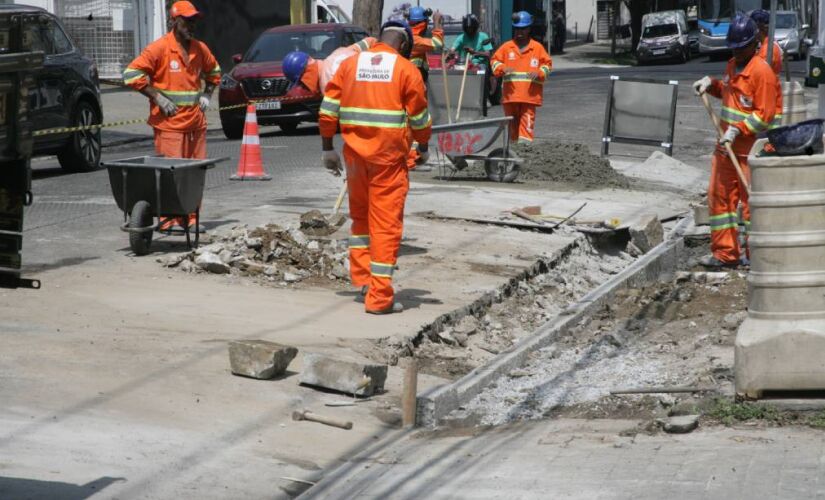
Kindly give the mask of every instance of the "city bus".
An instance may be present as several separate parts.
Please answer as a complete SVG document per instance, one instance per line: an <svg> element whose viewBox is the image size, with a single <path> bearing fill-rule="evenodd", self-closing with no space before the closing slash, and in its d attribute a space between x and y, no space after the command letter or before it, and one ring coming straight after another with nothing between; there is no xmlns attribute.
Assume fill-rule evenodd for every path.
<svg viewBox="0 0 825 500"><path fill-rule="evenodd" d="M712 58L717 57L727 57L730 53L726 43L726 37L731 18L738 12L746 13L759 8L770 9L770 0L698 0L698 11L697 20L700 33L699 38L699 52L704 55L708 55ZM778 0L777 8L781 10L793 10L801 13L804 19L808 19L808 13L802 13L803 7L803 0ZM807 4L813 4L815 0L807 0ZM809 8L806 4L804 8Z"/></svg>

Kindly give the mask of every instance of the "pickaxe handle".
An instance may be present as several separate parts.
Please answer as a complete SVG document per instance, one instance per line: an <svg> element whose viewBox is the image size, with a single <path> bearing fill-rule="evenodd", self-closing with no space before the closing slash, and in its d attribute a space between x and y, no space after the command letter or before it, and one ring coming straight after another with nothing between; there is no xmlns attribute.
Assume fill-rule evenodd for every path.
<svg viewBox="0 0 825 500"><path fill-rule="evenodd" d="M731 161L734 166L740 181L742 184L749 198L750 197L751 191L750 183L746 178L736 155L733 151L730 143L726 143L725 148ZM723 133L721 124L713 109L706 93L702 93L701 98L711 120L715 125L717 132L717 139L721 139Z"/></svg>
<svg viewBox="0 0 825 500"><path fill-rule="evenodd" d="M315 414L305 410L301 411L297 411L293 412L293 420L298 421L302 421L302 420L315 422L343 429L348 430L352 429L353 425L352 421L345 421L333 418Z"/></svg>

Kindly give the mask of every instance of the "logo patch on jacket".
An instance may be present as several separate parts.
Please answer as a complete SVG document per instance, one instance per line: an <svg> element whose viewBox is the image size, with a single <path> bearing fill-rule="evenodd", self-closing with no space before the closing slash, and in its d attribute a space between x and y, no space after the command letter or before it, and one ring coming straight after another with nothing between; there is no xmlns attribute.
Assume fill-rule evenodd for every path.
<svg viewBox="0 0 825 500"><path fill-rule="evenodd" d="M176 72L180 70L180 64L175 60L171 60L170 63L170 67L171 71Z"/></svg>
<svg viewBox="0 0 825 500"><path fill-rule="evenodd" d="M392 83L394 68L397 58L397 54L383 53L376 53L364 52L359 55L356 70L356 81Z"/></svg>
<svg viewBox="0 0 825 500"><path fill-rule="evenodd" d="M747 96L743 95L740 95L739 98L740 103L743 107L750 108L754 105L752 99Z"/></svg>
<svg viewBox="0 0 825 500"><path fill-rule="evenodd" d="M516 58L516 54L512 51L510 51L508 55L508 59L511 60L515 60Z"/></svg>
<svg viewBox="0 0 825 500"><path fill-rule="evenodd" d="M539 60L536 58L532 58L531 61L530 66L534 68L537 68L539 65Z"/></svg>

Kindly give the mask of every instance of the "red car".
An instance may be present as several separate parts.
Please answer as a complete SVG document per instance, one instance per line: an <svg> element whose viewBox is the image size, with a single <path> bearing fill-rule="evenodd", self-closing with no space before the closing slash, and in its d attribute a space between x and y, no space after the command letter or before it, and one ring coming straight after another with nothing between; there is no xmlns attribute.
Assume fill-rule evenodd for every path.
<svg viewBox="0 0 825 500"><path fill-rule="evenodd" d="M363 28L347 24L306 24L275 27L261 34L244 55L232 56L237 65L222 77L219 92L219 107L245 104L252 99L264 99L284 96L290 98L284 102L276 101L262 102L257 105L257 118L260 125L278 125L284 132L293 133L301 122L317 122L322 95L311 93L299 85L289 89L289 83L283 74L281 61L290 51L301 50L316 59L324 59L337 48L355 43L368 36ZM220 116L223 132L228 139L242 138L246 109L238 108L221 111Z"/></svg>

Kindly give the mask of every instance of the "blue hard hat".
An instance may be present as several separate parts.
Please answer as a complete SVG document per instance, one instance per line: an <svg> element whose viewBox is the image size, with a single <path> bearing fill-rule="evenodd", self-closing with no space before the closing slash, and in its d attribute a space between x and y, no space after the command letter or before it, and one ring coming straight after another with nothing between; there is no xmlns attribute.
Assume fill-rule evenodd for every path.
<svg viewBox="0 0 825 500"><path fill-rule="evenodd" d="M411 23L415 23L425 21L427 17L425 8L418 6L414 6L409 9L409 13L408 18Z"/></svg>
<svg viewBox="0 0 825 500"><path fill-rule="evenodd" d="M406 58L409 58L411 53L414 37L409 23L402 17L395 16L387 20L381 27L380 33L382 34L388 28L392 27L399 28L403 28L405 34L408 42L406 51L401 55Z"/></svg>
<svg viewBox="0 0 825 500"><path fill-rule="evenodd" d="M756 23L748 16L740 13L736 15L730 24L726 39L728 48L735 49L740 49L748 46L755 40L758 30Z"/></svg>
<svg viewBox="0 0 825 500"><path fill-rule="evenodd" d="M754 9L750 14L751 19L758 24L767 25L770 21L770 14L767 10L761 9Z"/></svg>
<svg viewBox="0 0 825 500"><path fill-rule="evenodd" d="M524 28L532 26L533 20L532 15L525 11L519 11L514 13L512 17L512 28Z"/></svg>
<svg viewBox="0 0 825 500"><path fill-rule="evenodd" d="M282 63L282 67L284 74L289 81L294 84L298 82L302 77L310 57L307 53L299 51L293 51L286 55Z"/></svg>

